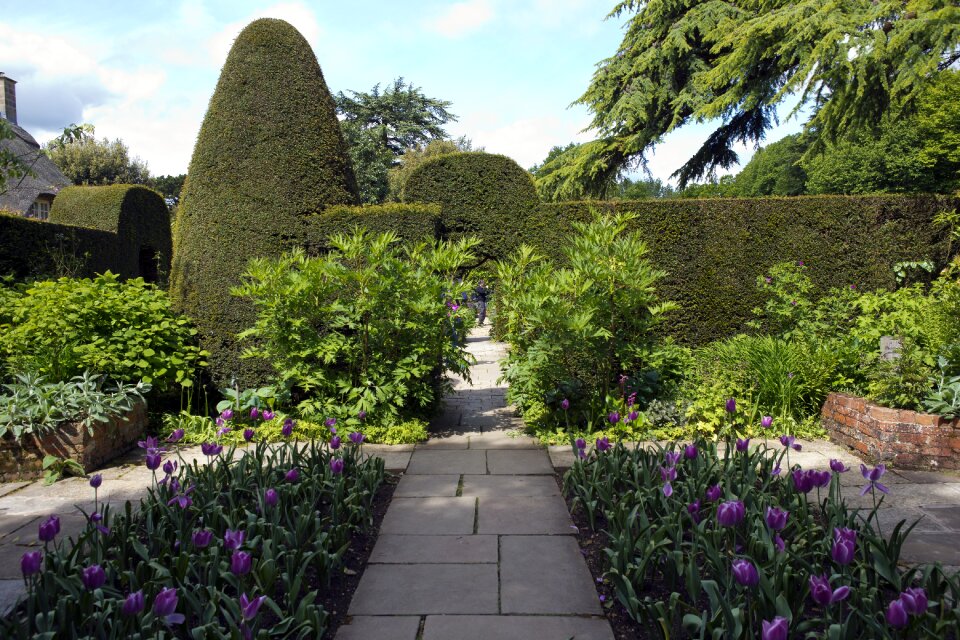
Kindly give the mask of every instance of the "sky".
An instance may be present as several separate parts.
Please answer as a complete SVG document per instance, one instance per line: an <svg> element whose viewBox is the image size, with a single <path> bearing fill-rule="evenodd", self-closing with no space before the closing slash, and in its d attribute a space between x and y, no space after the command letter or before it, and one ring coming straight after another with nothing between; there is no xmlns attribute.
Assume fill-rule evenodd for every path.
<svg viewBox="0 0 960 640"><path fill-rule="evenodd" d="M186 173L196 137L219 74L234 39L245 25L261 16L285 19L299 29L314 49L331 93L365 90L402 76L430 97L449 101L458 121L446 125L451 137L467 136L476 147L510 156L526 169L542 161L553 146L592 140L587 107L570 105L586 91L597 63L615 52L623 34L623 19L606 18L614 0L329 0L261 2L242 0L147 0L131 1L0 0L0 70L17 81L18 123L43 143L73 123L93 123L98 137L119 138L157 175ZM709 123L688 125L668 135L649 157L652 176L666 181L706 139L712 128ZM768 133L766 144L799 130L802 124L792 119ZM753 146L740 148L741 165L753 154Z"/></svg>

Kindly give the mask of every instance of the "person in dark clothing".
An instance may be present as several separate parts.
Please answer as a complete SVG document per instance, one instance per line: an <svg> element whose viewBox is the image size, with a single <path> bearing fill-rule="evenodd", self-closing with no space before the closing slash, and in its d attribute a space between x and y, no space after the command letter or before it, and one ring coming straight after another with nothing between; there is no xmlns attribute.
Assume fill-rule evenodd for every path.
<svg viewBox="0 0 960 640"><path fill-rule="evenodd" d="M486 315L486 308L489 291L483 280L480 280L474 291L474 299L476 304L478 323L479 326L483 326Z"/></svg>

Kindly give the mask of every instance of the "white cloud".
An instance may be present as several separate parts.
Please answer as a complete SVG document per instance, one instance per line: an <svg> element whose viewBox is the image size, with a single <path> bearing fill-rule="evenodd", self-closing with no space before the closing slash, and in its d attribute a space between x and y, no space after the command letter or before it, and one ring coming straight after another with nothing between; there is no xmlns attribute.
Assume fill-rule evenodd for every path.
<svg viewBox="0 0 960 640"><path fill-rule="evenodd" d="M454 135L465 135L472 139L475 147L484 147L487 152L501 154L511 157L525 169L542 162L551 148L558 145L562 146L572 142L583 142L592 138L580 131L588 124L586 119L578 119L576 114L569 113L563 116L549 116L519 119L503 123L497 123L493 114L481 112L465 116L457 126Z"/></svg>
<svg viewBox="0 0 960 640"><path fill-rule="evenodd" d="M265 9L256 12L242 19L227 24L216 34L207 40L206 45L209 56L209 62L219 68L224 62L237 36L252 21L262 18L273 18L285 20L296 28L312 46L319 40L323 31L313 11L305 4L301 2L286 2L273 5Z"/></svg>
<svg viewBox="0 0 960 640"><path fill-rule="evenodd" d="M452 5L439 15L425 22L426 28L449 38L458 38L480 28L492 20L494 16L494 11L490 0L466 0Z"/></svg>

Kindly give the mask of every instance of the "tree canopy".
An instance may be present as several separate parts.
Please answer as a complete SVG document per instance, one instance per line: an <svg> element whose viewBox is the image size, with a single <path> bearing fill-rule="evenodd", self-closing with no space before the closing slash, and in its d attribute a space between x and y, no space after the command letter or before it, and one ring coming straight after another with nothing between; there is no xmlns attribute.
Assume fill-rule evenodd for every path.
<svg viewBox="0 0 960 640"><path fill-rule="evenodd" d="M368 203L383 202L390 192L388 173L399 164L399 159L408 149L426 146L430 141L446 139L447 135L443 127L447 122L456 121L456 116L448 111L450 102L428 97L417 87L400 77L381 90L379 83L368 92L349 91L349 97L340 91L335 97L337 113L341 118L341 126L351 154L361 200Z"/></svg>
<svg viewBox="0 0 960 640"><path fill-rule="evenodd" d="M623 39L614 55L600 62L589 87L578 102L593 111L591 127L600 133L598 139L564 154L541 183L541 189L565 195L599 190L626 167L642 165L664 135L688 123L714 121L718 124L699 150L674 174L681 186L738 162L734 144L760 142L777 120L777 106L797 101L793 113L809 108L808 132L816 132L816 146L836 142L853 130L872 130L884 117L897 118L916 111L918 97L944 71L960 59L960 4L954 0L848 0L832 3L814 0L624 0L615 6L609 17L628 16Z"/></svg>
<svg viewBox="0 0 960 640"><path fill-rule="evenodd" d="M66 177L76 185L146 184L150 177L147 164L139 158L130 156L129 148L119 139L111 141L104 137L98 141L94 136L94 127L88 124L78 125L74 124L65 128L63 134L46 145L44 149L48 156L60 169Z"/></svg>

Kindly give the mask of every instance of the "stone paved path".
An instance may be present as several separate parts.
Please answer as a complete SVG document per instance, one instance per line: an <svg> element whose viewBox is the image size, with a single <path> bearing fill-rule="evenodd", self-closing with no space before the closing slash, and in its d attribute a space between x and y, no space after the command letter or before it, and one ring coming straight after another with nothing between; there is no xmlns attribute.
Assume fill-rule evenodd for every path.
<svg viewBox="0 0 960 640"><path fill-rule="evenodd" d="M376 547L349 608L350 622L339 630L336 640L485 640L494 638L512 640L612 640L613 636L575 537L573 525L556 483L549 454L531 438L518 435L522 425L505 406L505 389L496 384L504 345L491 341L483 328L471 334L470 349L479 362L471 369L472 385L458 379L455 394L446 401L446 411L433 423L434 437L415 448L384 519Z"/></svg>

